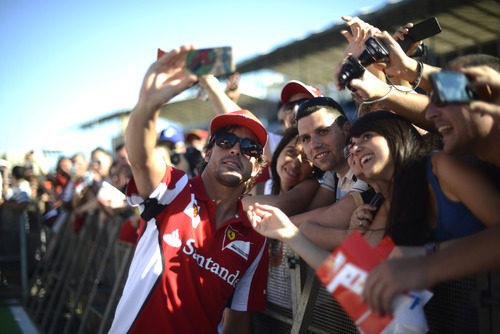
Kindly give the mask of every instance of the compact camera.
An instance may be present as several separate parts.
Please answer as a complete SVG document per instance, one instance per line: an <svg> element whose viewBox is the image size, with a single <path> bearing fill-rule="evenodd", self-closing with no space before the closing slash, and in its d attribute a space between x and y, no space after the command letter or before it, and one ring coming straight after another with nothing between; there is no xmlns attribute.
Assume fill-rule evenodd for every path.
<svg viewBox="0 0 500 334"><path fill-rule="evenodd" d="M433 89L433 101L436 105L441 106L452 103L467 103L477 98L477 92L471 88L469 81L466 75L458 72L440 71L431 74L430 79L431 85Z"/></svg>
<svg viewBox="0 0 500 334"><path fill-rule="evenodd" d="M365 67L373 63L389 56L389 53L385 46L377 39L373 37L371 37L364 42L366 47L362 54L358 58L358 60L351 56L348 57L346 62L343 66L338 76L338 80L341 85L346 86L350 89L349 82L353 79L361 77L364 73Z"/></svg>

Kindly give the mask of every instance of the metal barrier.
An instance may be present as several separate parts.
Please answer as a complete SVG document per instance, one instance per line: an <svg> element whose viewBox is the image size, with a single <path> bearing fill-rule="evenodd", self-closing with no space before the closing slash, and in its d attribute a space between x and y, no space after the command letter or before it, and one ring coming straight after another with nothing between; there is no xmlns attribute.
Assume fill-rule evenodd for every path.
<svg viewBox="0 0 500 334"><path fill-rule="evenodd" d="M270 273L270 287L279 291L280 297L271 301L268 294L268 301L266 311L254 314L253 320L254 333L260 334L271 333L314 333L318 334L335 333L358 333L357 328L340 306L319 282L313 270L301 261L294 260L292 255L285 251L279 267L270 270L277 270L282 273L273 278ZM430 328L429 333L500 333L500 271L473 276L459 280L442 283L433 288L434 295L425 308L426 317ZM299 294L301 299L293 296ZM287 277L292 279L283 279Z"/></svg>
<svg viewBox="0 0 500 334"><path fill-rule="evenodd" d="M73 233L71 215L69 215L58 235L52 237L54 252L40 264L30 281L30 292L26 308L42 333L105 333L111 325L112 317L125 282L129 265L134 251L134 246L121 243L118 238L122 220L117 216L100 223L97 216L89 216L79 235ZM320 284L313 271L292 253L286 251L279 266L270 271L270 288L276 292L273 300L268 302L266 311L253 315L253 333L358 333L357 329L339 305ZM431 333L496 333L500 328L500 275L496 272L441 284L433 289L435 294L425 309Z"/></svg>
<svg viewBox="0 0 500 334"><path fill-rule="evenodd" d="M112 316L126 278L126 274L135 246L124 244L117 239L124 218L118 216L109 218L102 222L98 218L98 211L88 216L79 234L72 233L72 215L68 214L59 232L50 239L54 251L39 263L31 280L31 294L26 307L31 317L41 333L102 333L109 329Z"/></svg>
<svg viewBox="0 0 500 334"><path fill-rule="evenodd" d="M27 253L26 228L28 223L26 210L19 212L9 211L8 215L2 212L1 223L2 228L0 229L0 233L2 233L2 243L5 243L7 238L16 238L16 233L19 241L18 253L15 249L7 249L10 248L4 245L2 254L0 254L0 273L2 273L2 263L5 267L6 264L18 262L19 264L20 280L21 281L20 292L21 298L24 304L28 297L28 274ZM15 227L9 231L8 227Z"/></svg>

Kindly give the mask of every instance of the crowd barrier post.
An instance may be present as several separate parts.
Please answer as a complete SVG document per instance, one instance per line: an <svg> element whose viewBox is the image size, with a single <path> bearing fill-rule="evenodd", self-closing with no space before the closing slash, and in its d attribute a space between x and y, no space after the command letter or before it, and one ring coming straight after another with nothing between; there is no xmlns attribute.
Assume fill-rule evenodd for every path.
<svg viewBox="0 0 500 334"><path fill-rule="evenodd" d="M20 214L19 221L19 228L20 250L20 258L21 280L21 296L23 305L26 305L28 298L28 280L27 257L27 253L26 230L26 226L28 222L27 217L27 211L25 210Z"/></svg>
<svg viewBox="0 0 500 334"><path fill-rule="evenodd" d="M97 334L103 334L108 330L110 325L111 325L110 320L118 303L119 295L122 290L126 280L129 267L134 253L135 247L134 245L126 244L116 239L115 243L116 247L123 248L122 257L121 257L116 279L114 283L107 303L104 312L101 314L93 304L97 289L97 285L94 285L93 290L94 294L87 307L86 312L92 312L101 317L100 325ZM84 323L83 321L77 334L82 334ZM89 315L84 314L84 318Z"/></svg>
<svg viewBox="0 0 500 334"><path fill-rule="evenodd" d="M91 240L91 236L82 241L81 251L74 255L70 269L63 284L59 300L56 306L54 315L48 333L52 334L60 331L61 323L61 314L65 306L70 308L70 313L69 317L66 321L66 325L70 325L82 293L94 259L97 253L98 249L101 245L101 241L105 235L106 230L105 226L99 226L99 219L97 216L90 226L86 226L87 229L92 228L97 228L97 234L94 240ZM83 264L83 268L78 268L80 264Z"/></svg>
<svg viewBox="0 0 500 334"><path fill-rule="evenodd" d="M20 293L21 301L23 304L27 301L28 291L28 275L26 231L26 227L28 222L27 217L27 209L20 212L13 212L13 210L4 223L7 225L14 224L14 229L2 237L10 238L11 237L16 238L16 234L19 241L19 252L14 253L2 254L0 257L0 263L19 263L20 281L21 279ZM11 233L15 233L14 235L10 236ZM1 220L5 217L0 217Z"/></svg>
<svg viewBox="0 0 500 334"><path fill-rule="evenodd" d="M78 258L84 243L89 233L89 229L88 225L90 225L94 218L95 214L89 214L86 220L85 225L80 233L74 237L74 245L70 243L70 248L74 248L66 252L64 262L60 274L56 276L56 281L54 289L50 292L50 296L48 304L45 310L45 313L41 323L41 328L44 330L47 326L51 317L56 302L60 296L64 282L73 272L76 266Z"/></svg>
<svg viewBox="0 0 500 334"><path fill-rule="evenodd" d="M48 294L61 271L62 265L73 238L70 220L72 215L68 214L64 223L64 227L62 231L47 238L47 250L40 260L31 279L30 290L30 301L28 304L28 312L36 322L43 311L44 302L46 302L49 295ZM31 295L34 289L34 293L31 297Z"/></svg>
<svg viewBox="0 0 500 334"><path fill-rule="evenodd" d="M108 217L100 231L106 231L108 226L110 226L110 230L109 234L103 233L96 239L82 275L80 276L80 280L78 288L75 293L73 304L69 306L70 315L66 322L63 332L64 334L73 332L71 325L75 316L77 307L79 302L82 302L84 306L83 309L85 310L89 307L90 297L88 301L84 302L82 296L85 288L89 291L90 295L95 294L100 282L106 268L106 264L110 257L121 226L122 218L118 216ZM95 258L100 262L95 277L90 277L90 268ZM104 248L102 256L97 257L97 249ZM85 323L86 319L81 318L81 323Z"/></svg>
<svg viewBox="0 0 500 334"><path fill-rule="evenodd" d="M294 316L292 327L291 334L301 334L306 333L311 321L312 314L315 301L321 284L317 278L315 272L311 267L307 266L307 270L306 277L303 288L298 291L301 291L299 303L296 307L296 312Z"/></svg>

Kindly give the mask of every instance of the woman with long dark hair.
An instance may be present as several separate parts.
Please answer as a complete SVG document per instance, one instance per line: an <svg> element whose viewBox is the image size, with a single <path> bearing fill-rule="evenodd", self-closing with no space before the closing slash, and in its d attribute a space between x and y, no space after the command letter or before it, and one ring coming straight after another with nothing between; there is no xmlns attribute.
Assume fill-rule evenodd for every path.
<svg viewBox="0 0 500 334"><path fill-rule="evenodd" d="M307 159L298 140L298 129L293 127L285 130L282 138L274 151L270 164L271 178L268 183L271 187L264 193L276 195L288 191L296 185L306 179L312 179L318 176L322 172L317 167L313 166L311 162Z"/></svg>
<svg viewBox="0 0 500 334"><path fill-rule="evenodd" d="M442 241L469 235L495 223L500 215L500 194L481 172L458 159L440 152L429 152L430 148L410 122L402 117L387 111L380 111L367 114L356 121L351 128L351 143L346 146L345 152L348 157L348 161L356 176L369 184L376 193L382 194L385 200L379 208L366 204L359 205L352 215L349 230L338 230L346 236L354 230L361 230L370 244L376 244L386 235L390 235L397 245L421 245L434 240ZM255 229L262 234L285 242L314 268L318 268L329 253L325 250L320 248L306 238L281 210L274 207L256 204L249 212L249 216Z"/></svg>

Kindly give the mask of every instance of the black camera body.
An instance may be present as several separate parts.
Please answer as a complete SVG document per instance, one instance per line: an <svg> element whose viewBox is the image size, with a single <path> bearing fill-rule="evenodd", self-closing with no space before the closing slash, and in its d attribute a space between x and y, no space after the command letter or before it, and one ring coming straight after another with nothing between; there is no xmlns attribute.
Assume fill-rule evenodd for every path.
<svg viewBox="0 0 500 334"><path fill-rule="evenodd" d="M389 56L389 53L385 46L377 39L373 37L369 37L365 42L366 47L362 54L358 57L359 62L365 67L373 63Z"/></svg>
<svg viewBox="0 0 500 334"><path fill-rule="evenodd" d="M338 81L341 85L346 86L351 89L349 84L352 79L359 78L363 75L365 69L353 56L349 56L343 66L338 76Z"/></svg>
<svg viewBox="0 0 500 334"><path fill-rule="evenodd" d="M377 38L371 37L365 41L366 48L357 60L351 56L348 57L346 62L343 66L338 76L338 80L341 85L346 86L350 89L349 83L352 79L359 78L362 76L365 70L365 66L367 66L373 63L389 56L389 52L381 42Z"/></svg>

